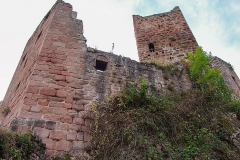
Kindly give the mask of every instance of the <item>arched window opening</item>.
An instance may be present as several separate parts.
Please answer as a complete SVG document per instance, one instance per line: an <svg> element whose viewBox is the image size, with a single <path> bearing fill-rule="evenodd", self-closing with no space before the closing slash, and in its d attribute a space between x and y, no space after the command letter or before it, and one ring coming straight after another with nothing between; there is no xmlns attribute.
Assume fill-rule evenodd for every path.
<svg viewBox="0 0 240 160"><path fill-rule="evenodd" d="M149 50L150 52L154 52L154 44L153 43L149 43Z"/></svg>

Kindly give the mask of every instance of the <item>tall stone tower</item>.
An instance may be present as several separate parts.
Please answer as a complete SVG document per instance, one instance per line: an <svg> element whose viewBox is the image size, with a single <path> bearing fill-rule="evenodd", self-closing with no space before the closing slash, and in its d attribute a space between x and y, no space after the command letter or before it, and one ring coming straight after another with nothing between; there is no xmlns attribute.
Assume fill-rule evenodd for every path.
<svg viewBox="0 0 240 160"><path fill-rule="evenodd" d="M174 9L169 12L143 17L137 15L133 15L134 28L137 46L139 58L140 62L147 62L152 61L156 62L161 65L172 64L179 61L186 56L185 52L194 52L198 45L195 38L188 25L179 7L175 7Z"/></svg>

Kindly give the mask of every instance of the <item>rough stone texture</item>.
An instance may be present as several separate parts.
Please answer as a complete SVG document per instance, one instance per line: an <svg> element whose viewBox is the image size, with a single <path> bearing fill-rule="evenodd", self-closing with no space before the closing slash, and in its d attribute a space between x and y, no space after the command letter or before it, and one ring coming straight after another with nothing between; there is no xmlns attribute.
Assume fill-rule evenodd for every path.
<svg viewBox="0 0 240 160"><path fill-rule="evenodd" d="M83 24L81 20L76 19L76 12L73 12L71 5L62 1L58 0L42 21L28 42L22 56L3 101L3 106L9 107L10 111L6 116L1 114L1 127L9 128L13 131L26 132L32 132L41 138L47 149L46 153L48 157L54 156L59 153L68 151L74 155L82 154L84 147L88 145L90 137L88 127L92 121L91 103L104 100L105 97L114 95L120 91L126 83L138 83L140 78L144 77L149 85L153 85L159 90L168 91L169 85L177 91L183 91L191 88L191 83L187 74L183 71L180 75L170 74L153 66L143 64L135 61L128 58L97 50L87 47L86 40L83 35ZM172 47L162 48L165 52L170 54L170 50L181 53L194 50L197 44L178 7L173 10L163 15L150 16L148 19L155 19L157 22L157 17L166 25L175 20L180 19L178 23L164 27L168 34L176 38L172 44ZM145 61L142 50L145 56L144 47L138 43L139 55L141 61ZM169 35L157 43L168 44ZM134 16L134 23L139 23L141 16ZM147 48L149 42L156 43L150 38L146 43ZM163 34L162 30L152 30L154 32ZM173 29L175 25L179 26L181 30ZM145 25L150 20L144 20ZM172 19L165 19L171 15ZM140 42L139 36L136 40ZM137 27L135 24L135 33Z"/></svg>
<svg viewBox="0 0 240 160"><path fill-rule="evenodd" d="M236 99L239 99L240 95L240 81L237 75L234 71L231 65L228 63L217 57L213 57L210 63L212 67L217 69L221 71L222 76L225 82L228 86L233 91L233 95L234 95Z"/></svg>
<svg viewBox="0 0 240 160"><path fill-rule="evenodd" d="M173 64L177 62L186 57L186 52L194 52L198 45L195 38L188 25L179 7L175 7L174 9L169 12L143 17L138 15L133 15L134 28L139 58L140 62L153 61L163 65L169 64ZM153 46L150 45L152 42Z"/></svg>

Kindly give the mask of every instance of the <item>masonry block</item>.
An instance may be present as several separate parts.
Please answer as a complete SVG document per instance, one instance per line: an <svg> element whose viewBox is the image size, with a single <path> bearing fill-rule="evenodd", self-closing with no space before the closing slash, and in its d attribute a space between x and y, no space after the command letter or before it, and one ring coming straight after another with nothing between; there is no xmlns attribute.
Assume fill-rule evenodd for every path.
<svg viewBox="0 0 240 160"><path fill-rule="evenodd" d="M60 140L62 141L58 141L56 146L56 150L61 151L70 151L72 148L72 142L64 140Z"/></svg>
<svg viewBox="0 0 240 160"><path fill-rule="evenodd" d="M66 133L62 131L51 131L50 134L49 138L51 139L58 140L63 140L61 139L66 140Z"/></svg>

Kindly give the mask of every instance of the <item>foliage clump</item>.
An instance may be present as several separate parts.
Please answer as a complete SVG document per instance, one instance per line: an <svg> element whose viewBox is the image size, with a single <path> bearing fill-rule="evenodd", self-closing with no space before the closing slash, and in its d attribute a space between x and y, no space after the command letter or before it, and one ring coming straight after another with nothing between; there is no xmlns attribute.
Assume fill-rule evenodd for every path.
<svg viewBox="0 0 240 160"><path fill-rule="evenodd" d="M10 160L8 159L27 160L36 157L44 159L45 148L44 146L36 137L29 133L23 134L19 134L7 131L0 130L0 159L5 160L3 159Z"/></svg>
<svg viewBox="0 0 240 160"><path fill-rule="evenodd" d="M237 116L237 117L240 121L240 102L236 101L231 97L232 93L230 89L228 88L221 75L221 72L218 70L210 67L209 64L211 59L211 55L209 55L205 52L199 47L198 46L195 53L188 53L189 64L188 65L190 73L190 76L197 89L201 90L202 94L207 101L213 105L217 105L221 107L223 107L229 111L234 112Z"/></svg>
<svg viewBox="0 0 240 160"><path fill-rule="evenodd" d="M235 118L228 115L229 111L237 113L240 103L232 100L230 92L224 82L219 72L209 67L209 57L198 47L196 56L189 54L189 69L194 86L191 90L176 94L155 90L154 87L148 86L145 80L141 79L139 84L127 84L121 93L116 97L94 105L92 106L95 112L95 123L91 126L92 140L92 146L87 151L93 159L116 159L120 160L133 159L144 159L148 160L159 159L175 159L179 160L204 159L240 159L240 151L234 144L231 138L232 134L240 127L239 121ZM196 65L194 63L202 61Z"/></svg>
<svg viewBox="0 0 240 160"><path fill-rule="evenodd" d="M197 47L196 52L194 53L188 53L189 64L190 72L190 76L195 84L197 88L201 89L202 92L205 97L209 99L209 101L215 102L219 101L220 102L227 102L231 101L231 93L224 81L219 70L212 68L209 65L211 58L211 57L206 54L200 47Z"/></svg>

